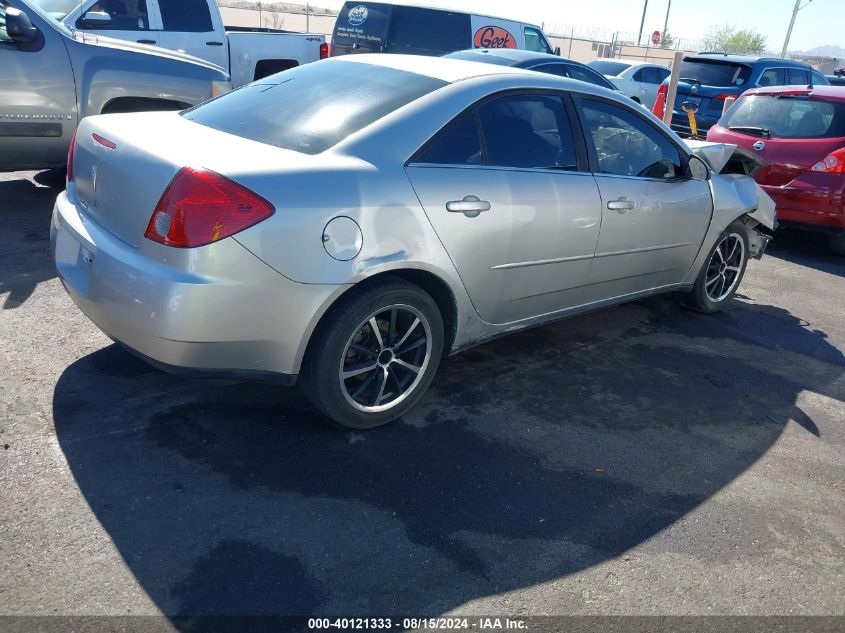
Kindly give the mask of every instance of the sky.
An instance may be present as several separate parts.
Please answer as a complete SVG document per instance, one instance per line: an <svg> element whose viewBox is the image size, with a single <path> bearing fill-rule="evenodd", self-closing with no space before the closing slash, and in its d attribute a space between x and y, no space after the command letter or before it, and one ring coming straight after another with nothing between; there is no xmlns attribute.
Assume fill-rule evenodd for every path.
<svg viewBox="0 0 845 633"><path fill-rule="evenodd" d="M538 24L545 22L548 30L569 31L570 26L600 30L638 33L645 0L415 0L411 2L396 2L445 7L517 19ZM752 28L762 33L767 39L767 49L778 51L782 48L795 0L672 0L668 29L674 36L686 39L702 39L709 25L729 24L740 28ZM845 0L813 0L799 12L790 42L789 50L807 50L824 45L845 46ZM662 31L669 0L648 0L644 32ZM312 5L339 9L344 0L315 0Z"/></svg>

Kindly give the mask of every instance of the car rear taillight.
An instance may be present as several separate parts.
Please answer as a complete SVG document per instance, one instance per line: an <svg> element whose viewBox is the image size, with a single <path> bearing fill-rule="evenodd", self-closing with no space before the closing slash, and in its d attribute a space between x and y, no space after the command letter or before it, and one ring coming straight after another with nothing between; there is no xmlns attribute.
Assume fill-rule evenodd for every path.
<svg viewBox="0 0 845 633"><path fill-rule="evenodd" d="M74 180L73 164L75 155L75 151L76 139L77 132L75 129L72 135L67 158L66 182L69 183Z"/></svg>
<svg viewBox="0 0 845 633"><path fill-rule="evenodd" d="M330 52L328 43L323 42L320 46L319 51L319 59L325 59L330 56Z"/></svg>
<svg viewBox="0 0 845 633"><path fill-rule="evenodd" d="M734 97L737 95L727 94L718 94L713 98L716 100L724 101L725 100L732 97Z"/></svg>
<svg viewBox="0 0 845 633"><path fill-rule="evenodd" d="M155 242L178 248L191 248L213 243L244 230L273 215L275 209L271 203L245 187L217 173L207 170L185 167L178 172L165 190L152 215L144 236Z"/></svg>
<svg viewBox="0 0 845 633"><path fill-rule="evenodd" d="M811 171L818 172L841 174L845 174L845 148L842 148L831 153L822 160L816 163L811 167Z"/></svg>

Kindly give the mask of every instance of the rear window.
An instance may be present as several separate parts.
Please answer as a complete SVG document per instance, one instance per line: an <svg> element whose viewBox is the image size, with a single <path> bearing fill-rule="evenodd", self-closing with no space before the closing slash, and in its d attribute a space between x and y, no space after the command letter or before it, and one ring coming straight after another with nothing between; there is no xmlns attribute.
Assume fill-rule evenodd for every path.
<svg viewBox="0 0 845 633"><path fill-rule="evenodd" d="M388 23L393 11L392 6L375 3L361 3L347 2L341 10L336 20L332 43L336 50L335 53L348 51L337 51L338 47L349 47L356 45L368 51L382 51L386 43Z"/></svg>
<svg viewBox="0 0 845 633"><path fill-rule="evenodd" d="M719 61L685 59L682 63L680 74L681 81L692 80L706 86L741 86L747 81L751 74L751 68L743 64Z"/></svg>
<svg viewBox="0 0 845 633"><path fill-rule="evenodd" d="M755 95L741 98L728 112L719 123L722 127L733 128L749 127L766 129L772 138L834 138L845 137L845 103L821 100L804 97Z"/></svg>
<svg viewBox="0 0 845 633"><path fill-rule="evenodd" d="M271 145L308 154L316 154L326 150L352 134L405 105L447 84L442 80L400 70L352 62L333 60L304 65L253 83L187 111L183 116L189 120L217 130Z"/></svg>
<svg viewBox="0 0 845 633"><path fill-rule="evenodd" d="M412 7L395 6L391 23L387 51L394 53L421 54L440 54L467 48L472 46L470 16L466 14Z"/></svg>
<svg viewBox="0 0 845 633"><path fill-rule="evenodd" d="M596 60L588 63L589 66L605 76L617 76L629 68L631 65L623 63L610 61Z"/></svg>

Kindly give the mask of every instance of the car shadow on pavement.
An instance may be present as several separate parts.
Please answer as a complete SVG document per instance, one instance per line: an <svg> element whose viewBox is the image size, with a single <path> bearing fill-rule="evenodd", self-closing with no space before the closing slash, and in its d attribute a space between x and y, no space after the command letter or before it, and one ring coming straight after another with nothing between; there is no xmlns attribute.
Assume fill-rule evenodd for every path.
<svg viewBox="0 0 845 633"><path fill-rule="evenodd" d="M32 295L38 283L54 278L56 273L49 247L51 214L59 189L39 185L32 179L22 177L18 179L0 181L0 222L4 228L0 235L0 309L10 309L19 307ZM37 174L36 180L43 174Z"/></svg>
<svg viewBox="0 0 845 633"><path fill-rule="evenodd" d="M619 307L497 340L445 361L429 395L415 411L397 424L361 434L330 429L296 390L259 385L221 385L185 380L157 372L114 345L78 360L63 373L54 391L53 412L58 440L80 490L132 573L160 610L183 626L182 616L237 615L331 615L438 614L477 598L555 580L622 554L669 527L732 482L770 449L791 419L817 436L817 425L798 407L798 395L806 389L845 401L841 377L845 364L842 354L785 310L735 300L728 311L710 317L682 310L670 296ZM686 540L689 555L708 549L708 538ZM761 510L749 506L741 520L766 522Z"/></svg>
<svg viewBox="0 0 845 633"><path fill-rule="evenodd" d="M776 233L766 253L771 256L834 275L845 277L845 256L837 255L830 250L827 243L827 235L823 234L795 229L781 228Z"/></svg>

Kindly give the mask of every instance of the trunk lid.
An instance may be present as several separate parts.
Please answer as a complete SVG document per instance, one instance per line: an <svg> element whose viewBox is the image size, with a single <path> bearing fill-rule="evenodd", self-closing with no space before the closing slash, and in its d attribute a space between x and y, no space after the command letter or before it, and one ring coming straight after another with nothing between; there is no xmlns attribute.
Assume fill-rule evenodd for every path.
<svg viewBox="0 0 845 633"><path fill-rule="evenodd" d="M271 171L307 165L313 157L224 133L187 120L175 112L154 112L120 115L103 115L84 119L78 129L74 163L74 196L91 219L129 245L136 247L142 242L146 228L155 207L171 180L182 167L188 166L213 170L258 192L259 181Z"/></svg>

